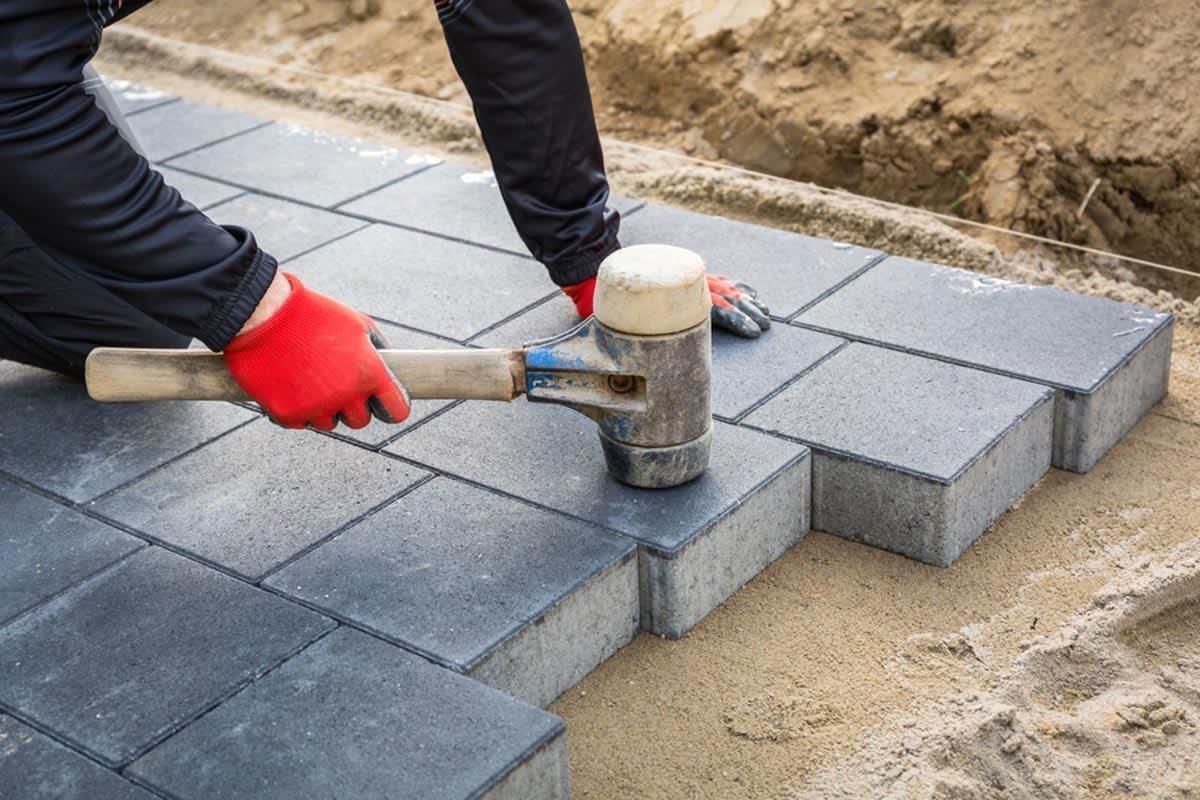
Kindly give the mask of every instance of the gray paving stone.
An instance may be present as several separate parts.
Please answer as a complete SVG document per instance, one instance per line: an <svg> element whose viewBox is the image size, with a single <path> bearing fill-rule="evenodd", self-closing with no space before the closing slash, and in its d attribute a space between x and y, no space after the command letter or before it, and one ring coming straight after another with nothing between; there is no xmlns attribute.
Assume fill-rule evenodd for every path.
<svg viewBox="0 0 1200 800"><path fill-rule="evenodd" d="M1054 467L1085 473L1166 394L1174 317L1138 306L1024 284L904 258L889 258L797 319L796 323L1030 381L1056 389Z"/></svg>
<svg viewBox="0 0 1200 800"><path fill-rule="evenodd" d="M98 404L87 397L83 386L55 374L0 360L0 395L4 398L6 413L0 417L0 469L72 500L82 503L133 479L179 455L254 418L253 412L227 403Z"/></svg>
<svg viewBox="0 0 1200 800"><path fill-rule="evenodd" d="M277 123L253 132L194 152L173 162L178 166L236 184L326 207L330 207L428 167L428 157L370 142L339 137L284 123Z"/></svg>
<svg viewBox="0 0 1200 800"><path fill-rule="evenodd" d="M753 286L776 318L789 317L837 287L883 255L879 251L809 237L789 232L666 207L649 205L632 216L621 227L622 244L662 243L682 246L696 251L704 258L710 272L730 275Z"/></svg>
<svg viewBox="0 0 1200 800"><path fill-rule="evenodd" d="M247 114L217 107L184 101L180 101L154 107L129 117L128 121L149 160L155 162L160 162L264 124L267 120Z"/></svg>
<svg viewBox="0 0 1200 800"><path fill-rule="evenodd" d="M890 258L798 318L800 324L1052 386L1057 391L1054 466L1080 472L1087 472L1166 392L1173 325L1173 316L1127 304L1007 281L972 272L900 258Z"/></svg>
<svg viewBox="0 0 1200 800"><path fill-rule="evenodd" d="M493 247L528 256L529 252L519 236L507 212L492 172L461 163L444 163L420 174L367 195L346 206L346 210L376 219ZM608 205L625 215L641 206L641 201L613 195Z"/></svg>
<svg viewBox="0 0 1200 800"><path fill-rule="evenodd" d="M162 174L167 184L177 189L185 200L191 203L201 210L205 210L243 193L242 189L186 173L164 166L160 166L156 169Z"/></svg>
<svg viewBox="0 0 1200 800"><path fill-rule="evenodd" d="M177 100L178 98L166 92L121 79L105 78L104 82L115 99L118 109L125 115L133 114Z"/></svg>
<svg viewBox="0 0 1200 800"><path fill-rule="evenodd" d="M100 766L8 716L0 714L0 797L16 800L151 800L154 796L111 771Z"/></svg>
<svg viewBox="0 0 1200 800"><path fill-rule="evenodd" d="M207 215L220 224L238 225L252 231L261 247L282 262L365 226L362 221L331 212L315 209L311 207L254 194L247 194L207 210Z"/></svg>
<svg viewBox="0 0 1200 800"><path fill-rule="evenodd" d="M0 523L0 624L142 546L144 542L16 485L0 479L0 507L3 511L3 519Z"/></svg>
<svg viewBox="0 0 1200 800"><path fill-rule="evenodd" d="M277 566L396 495L427 475L392 459L317 433L282 430L263 418L110 495L95 506L101 514L255 581Z"/></svg>
<svg viewBox="0 0 1200 800"><path fill-rule="evenodd" d="M1052 391L1035 384L858 343L848 345L746 418L745 423L801 440L813 449L813 528L946 567L1049 470L1053 416Z"/></svg>
<svg viewBox="0 0 1200 800"><path fill-rule="evenodd" d="M146 549L0 630L0 703L78 746L108 766L118 767L333 626L332 622L299 606L153 546Z"/></svg>
<svg viewBox="0 0 1200 800"><path fill-rule="evenodd" d="M669 490L640 490L620 485L606 475L595 423L567 408L519 401L512 404L464 403L395 440L386 450L612 529L639 541L642 628L671 637L680 636L808 532L809 505L809 455L807 449L767 435L716 422L711 466L700 479Z"/></svg>
<svg viewBox="0 0 1200 800"><path fill-rule="evenodd" d="M129 773L175 798L190 799L248 798L289 800L302 797L392 798L522 800L564 799L569 795L565 727L560 719L388 644L343 627L302 652L134 763Z"/></svg>
<svg viewBox="0 0 1200 800"><path fill-rule="evenodd" d="M531 260L383 225L373 225L292 261L287 267L317 290L333 296L373 316L462 341L557 291L541 266Z"/></svg>
<svg viewBox="0 0 1200 800"><path fill-rule="evenodd" d="M842 339L785 325L775 325L758 339L749 341L718 330L713 330L712 381L712 397L713 413L726 420L735 420L778 389L842 345ZM574 306L565 296L559 295L472 341L482 347L514 347L565 331L579 322Z"/></svg>
<svg viewBox="0 0 1200 800"><path fill-rule="evenodd" d="M638 630L639 607L636 547L631 541L573 519L446 478L434 479L270 577L267 584L536 706L546 706L628 642Z"/></svg>

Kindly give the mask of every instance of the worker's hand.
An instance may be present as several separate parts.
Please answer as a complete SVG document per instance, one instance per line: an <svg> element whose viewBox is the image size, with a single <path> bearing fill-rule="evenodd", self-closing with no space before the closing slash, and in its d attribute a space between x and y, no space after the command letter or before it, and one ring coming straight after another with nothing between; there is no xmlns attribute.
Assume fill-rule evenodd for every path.
<svg viewBox="0 0 1200 800"><path fill-rule="evenodd" d="M714 326L745 338L755 338L770 327L769 310L759 299L755 290L743 283L737 282L725 276L708 274L707 279L712 302L712 321ZM563 288L564 293L573 301L581 318L592 316L596 279L594 278Z"/></svg>
<svg viewBox="0 0 1200 800"><path fill-rule="evenodd" d="M236 381L264 410L273 421L286 428L310 427L329 432L340 420L352 428L366 427L372 415L385 422L401 422L411 413L408 395L389 370L375 349L385 347L387 341L368 317L304 286L294 275L283 275L291 289L281 306L261 323L237 335L224 350L225 363Z"/></svg>

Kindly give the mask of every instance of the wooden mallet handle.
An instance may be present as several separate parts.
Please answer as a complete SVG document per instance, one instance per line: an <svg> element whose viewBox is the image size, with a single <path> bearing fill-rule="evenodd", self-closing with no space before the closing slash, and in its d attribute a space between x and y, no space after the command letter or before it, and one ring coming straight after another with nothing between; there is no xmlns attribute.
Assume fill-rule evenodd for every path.
<svg viewBox="0 0 1200 800"><path fill-rule="evenodd" d="M131 402L169 400L249 400L247 396L228 373L221 354L202 350L179 350L116 348L96 348L88 357L85 369L87 389L93 399L104 402ZM440 351L380 350L385 362L413 399L470 399L510 401L525 391L525 371L523 350L461 349Z"/></svg>

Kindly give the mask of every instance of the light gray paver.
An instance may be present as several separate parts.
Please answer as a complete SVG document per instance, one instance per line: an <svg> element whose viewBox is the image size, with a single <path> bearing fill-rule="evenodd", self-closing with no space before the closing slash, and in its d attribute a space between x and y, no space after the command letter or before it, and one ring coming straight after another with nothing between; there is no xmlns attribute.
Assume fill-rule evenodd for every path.
<svg viewBox="0 0 1200 800"><path fill-rule="evenodd" d="M216 142L265 124L267 120L240 112L181 100L145 110L128 118L129 123L149 160L153 162L165 161L202 146Z"/></svg>
<svg viewBox="0 0 1200 800"><path fill-rule="evenodd" d="M413 153L374 143L335 136L284 123L278 123L191 153L173 162L177 166L235 184L329 208L356 196L427 168L429 162Z"/></svg>
<svg viewBox="0 0 1200 800"><path fill-rule="evenodd" d="M166 92L134 83L127 80L105 78L104 82L115 100L119 111L125 115L135 114L157 106L176 101L178 98Z"/></svg>
<svg viewBox="0 0 1200 800"><path fill-rule="evenodd" d="M331 628L334 623L297 605L153 546L145 549L0 630L0 704L36 722L110 766L121 766L159 739Z"/></svg>
<svg viewBox="0 0 1200 800"><path fill-rule="evenodd" d="M182 172L165 166L160 166L156 169L161 173L167 184L177 189L184 199L203 211L243 193L242 189Z"/></svg>
<svg viewBox="0 0 1200 800"><path fill-rule="evenodd" d="M4 517L0 524L0 624L142 546L144 542L16 485L0 479L0 509Z"/></svg>
<svg viewBox="0 0 1200 800"><path fill-rule="evenodd" d="M5 414L0 417L0 469L72 500L82 503L137 477L179 455L254 418L254 412L231 404L217 403L98 404L88 398L83 386L56 374L0 360L0 396L4 397Z"/></svg>
<svg viewBox="0 0 1200 800"><path fill-rule="evenodd" d="M317 434L283 430L261 419L108 496L95 506L98 512L168 544L187 551L256 582L274 568L428 476L393 459Z"/></svg>
<svg viewBox="0 0 1200 800"><path fill-rule="evenodd" d="M716 422L711 466L702 477L684 486L663 490L638 490L616 483L606 472L595 423L566 408L517 400L512 404L467 403L452 409L397 439L386 450L603 526L639 541L639 557L642 627L677 639L802 537L809 528L809 455L807 449L774 437Z"/></svg>
<svg viewBox="0 0 1200 800"><path fill-rule="evenodd" d="M0 797L12 800L151 800L154 796L111 771L100 766L8 716L0 714Z"/></svg>
<svg viewBox="0 0 1200 800"><path fill-rule="evenodd" d="M565 800L569 794L565 727L560 719L366 635L341 627L132 764L129 773L180 800L242 798L293 800L300 797L419 798L431 800Z"/></svg>
<svg viewBox="0 0 1200 800"><path fill-rule="evenodd" d="M290 262L287 267L314 289L333 296L373 316L463 341L557 291L543 268L532 260L383 225L372 225Z"/></svg>
<svg viewBox="0 0 1200 800"><path fill-rule="evenodd" d="M272 576L268 585L419 652L440 663L534 705L546 706L628 642L638 629L638 579L634 543L585 523L445 478L438 478L410 493Z"/></svg>
<svg viewBox="0 0 1200 800"><path fill-rule="evenodd" d="M962 270L899 258L889 258L797 318L800 325L906 350L1039 383L1056 389L1054 466L1085 473L1166 393L1173 326L1173 316L1108 300L1015 283Z"/></svg>
<svg viewBox="0 0 1200 800"><path fill-rule="evenodd" d="M207 215L220 224L240 226L252 231L259 245L281 262L285 261L362 227L366 224L359 220L307 206L250 193L207 210Z"/></svg>
<svg viewBox="0 0 1200 800"><path fill-rule="evenodd" d="M777 323L756 340L743 339L718 329L713 331L712 364L712 413L725 420L735 420L761 401L841 346L845 341L834 337ZM562 333L579 322L573 304L563 295L559 295L472 341L482 347L519 347L528 342Z"/></svg>
<svg viewBox="0 0 1200 800"><path fill-rule="evenodd" d="M746 424L793 437L813 448L813 528L943 566L949 565L1050 468L1053 394L1043 386L858 343L847 346L746 418Z"/></svg>
<svg viewBox="0 0 1200 800"><path fill-rule="evenodd" d="M362 197L345 207L346 211L376 219L505 250L527 256L529 252L511 221L491 171L457 163L443 163L408 179ZM625 216L641 206L640 201L612 195L608 205Z"/></svg>
<svg viewBox="0 0 1200 800"><path fill-rule="evenodd" d="M622 224L621 240L624 245L655 243L687 247L702 256L710 272L729 275L754 287L776 318L787 318L837 287L882 256L879 251L805 236L789 232L666 207L649 205L639 211Z"/></svg>

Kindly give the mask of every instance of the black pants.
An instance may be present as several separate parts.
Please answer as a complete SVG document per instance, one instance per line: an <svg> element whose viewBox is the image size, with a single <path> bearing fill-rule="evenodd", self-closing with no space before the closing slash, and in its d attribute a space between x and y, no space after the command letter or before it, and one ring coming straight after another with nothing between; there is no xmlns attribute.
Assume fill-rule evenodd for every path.
<svg viewBox="0 0 1200 800"><path fill-rule="evenodd" d="M119 128L115 107L106 113L87 90L84 68L96 51L103 27L146 4L145 0L5 0L0 3L0 357L79 375L86 354L93 346L177 346L194 336L217 351L241 328L275 274L276 264L247 231L215 224L168 187ZM617 215L606 211L608 189L577 34L564 0L435 0L453 61L471 96L505 203L525 243L558 285L569 285L594 275L602 258L617 248Z"/></svg>

